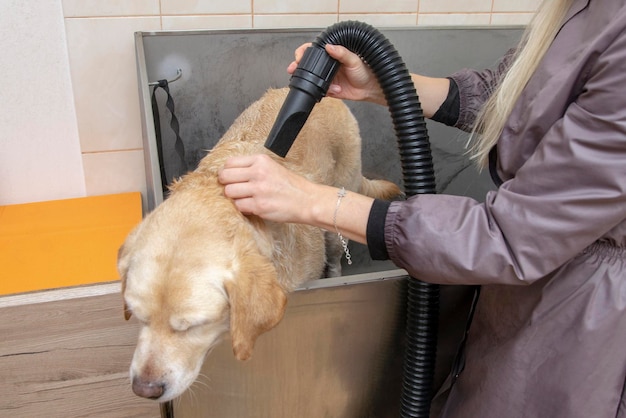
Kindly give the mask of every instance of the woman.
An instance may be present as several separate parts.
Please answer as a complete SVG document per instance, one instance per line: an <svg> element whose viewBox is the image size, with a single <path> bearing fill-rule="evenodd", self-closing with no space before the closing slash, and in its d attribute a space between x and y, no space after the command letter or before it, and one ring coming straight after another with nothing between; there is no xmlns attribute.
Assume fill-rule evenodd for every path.
<svg viewBox="0 0 626 418"><path fill-rule="evenodd" d="M509 52L495 69L482 71L462 70L445 79L412 75L426 116L465 130L475 130L469 149L477 164L489 167L499 187L481 203L465 197L423 194L403 202L380 202L352 193L339 198L337 189L313 184L288 172L265 156L240 157L229 160L219 175L227 193L242 212L255 214L271 221L306 223L342 233L344 237L367 244L374 259L389 258L416 278L433 283L483 285L467 344L465 368L454 384L441 416L448 417L585 417L626 417L626 100L626 3L622 0L547 0L542 4L517 50ZM376 81L360 59L340 46L327 46L327 52L343 64L328 95L344 99L386 103ZM287 69L292 73L306 46L296 50L296 61Z"/></svg>

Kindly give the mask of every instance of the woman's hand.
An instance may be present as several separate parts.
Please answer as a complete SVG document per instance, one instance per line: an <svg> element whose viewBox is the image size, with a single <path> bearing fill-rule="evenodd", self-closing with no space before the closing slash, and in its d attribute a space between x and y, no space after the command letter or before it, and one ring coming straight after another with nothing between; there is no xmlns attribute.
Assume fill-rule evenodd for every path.
<svg viewBox="0 0 626 418"><path fill-rule="evenodd" d="M342 64L339 69L327 93L328 96L348 100L367 101L384 105L386 102L382 91L374 75L371 70L358 56L342 46L326 44L325 48L327 53ZM288 66L287 70L291 75L295 71L306 49L311 46L311 42L300 46L295 52L295 60Z"/></svg>
<svg viewBox="0 0 626 418"><path fill-rule="evenodd" d="M264 219L277 222L309 223L310 219L309 209L313 206L310 200L314 194L315 184L296 174L279 164L266 155L265 154L233 157L227 160L224 166L219 172L218 179L225 187L225 195L233 200L236 206L242 213L256 215Z"/></svg>

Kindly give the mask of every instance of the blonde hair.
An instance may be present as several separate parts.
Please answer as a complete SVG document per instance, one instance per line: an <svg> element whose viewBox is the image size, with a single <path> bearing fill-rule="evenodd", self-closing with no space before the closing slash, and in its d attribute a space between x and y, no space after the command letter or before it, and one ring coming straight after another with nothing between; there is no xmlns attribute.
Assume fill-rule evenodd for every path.
<svg viewBox="0 0 626 418"><path fill-rule="evenodd" d="M526 30L520 43L520 48L517 52L512 64L496 88L479 113L468 143L468 151L472 159L481 167L487 166L489 153L500 137L514 106L526 85L560 29L560 25L566 14L573 0L544 0Z"/></svg>

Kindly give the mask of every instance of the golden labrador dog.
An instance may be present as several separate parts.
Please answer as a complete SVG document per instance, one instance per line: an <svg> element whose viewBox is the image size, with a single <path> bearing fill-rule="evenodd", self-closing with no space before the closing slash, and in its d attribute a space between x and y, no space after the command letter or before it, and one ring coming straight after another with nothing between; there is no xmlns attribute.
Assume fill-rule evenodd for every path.
<svg viewBox="0 0 626 418"><path fill-rule="evenodd" d="M327 240L322 230L305 225L270 223L253 216L244 216L224 194L223 187L218 181L218 171L230 156L267 153L295 172L315 182L341 187L377 198L388 199L401 193L396 185L386 181L365 179L361 173L361 141L357 123L347 107L339 100L327 98L315 107L286 158L280 159L264 148L264 143L288 90L270 90L241 114L213 149L202 160L196 170L185 175L172 186L169 197L144 219L129 235L118 253L118 269L121 277L126 319L135 316L142 326L130 369L133 390L137 395L163 402L177 397L196 380L205 356L229 331L236 359L245 360L250 357L257 337L278 324L284 313L288 293L305 281L322 278L325 271L333 275L340 275L341 248L336 235Z"/></svg>

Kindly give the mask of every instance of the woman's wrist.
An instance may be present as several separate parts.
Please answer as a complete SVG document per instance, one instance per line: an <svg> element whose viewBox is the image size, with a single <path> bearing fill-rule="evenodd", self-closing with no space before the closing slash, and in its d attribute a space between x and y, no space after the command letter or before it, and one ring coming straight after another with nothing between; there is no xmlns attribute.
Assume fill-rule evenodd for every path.
<svg viewBox="0 0 626 418"><path fill-rule="evenodd" d="M309 219L305 223L325 229L332 232L337 232L347 239L353 240L361 243L366 244L366 240L367 224L370 212L374 199L354 192L348 191L341 193L341 189L329 186L317 185L319 188L315 194L311 194L311 204L306 217Z"/></svg>
<svg viewBox="0 0 626 418"><path fill-rule="evenodd" d="M333 208L334 208L336 193L336 188L329 186L314 184L316 190L312 190L308 195L310 202L308 205L308 211L305 211L305 218L304 223L326 229L330 229L332 225Z"/></svg>
<svg viewBox="0 0 626 418"><path fill-rule="evenodd" d="M425 118L430 118L434 115L444 102L448 94L450 85L450 80L446 78L437 78L424 76L417 74L411 74L411 77L417 91L424 114Z"/></svg>

